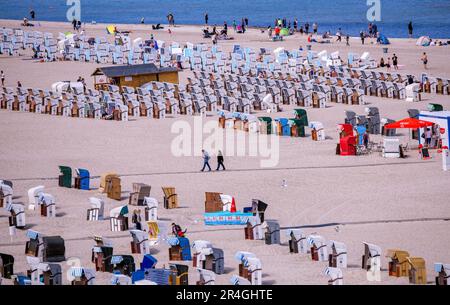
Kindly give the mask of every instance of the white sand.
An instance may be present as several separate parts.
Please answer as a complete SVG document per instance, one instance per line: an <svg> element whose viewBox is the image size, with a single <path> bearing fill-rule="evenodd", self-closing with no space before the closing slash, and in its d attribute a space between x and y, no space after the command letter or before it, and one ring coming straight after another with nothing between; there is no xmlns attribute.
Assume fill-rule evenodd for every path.
<svg viewBox="0 0 450 305"><path fill-rule="evenodd" d="M115 254L129 254L131 237L128 232L110 233L108 221L89 222L85 220L89 197L97 196L106 200L105 215L111 208L127 203L110 200L96 191L82 191L57 187L58 165L87 168L94 177L108 171L115 171L122 175L122 189L126 198L133 182L142 182L152 185L151 195L161 202L163 197L161 186L175 185L182 208L174 210L158 209L159 218L170 223L175 222L188 229L187 238L208 240L225 251L226 274L217 277L217 283L228 284L231 275L237 273L238 264L233 257L237 250L252 251L263 261L263 284L326 284L328 279L321 274L327 263L312 262L306 255L289 254L286 236L282 233L282 245L266 246L263 241L245 241L242 227L205 227L201 221L204 210L204 191L217 191L235 196L239 210L249 205L253 197L270 203L265 218L278 220L282 227L348 222L373 222L377 223L340 225L338 232L334 226L304 229L307 234L316 232L324 237L347 243L350 268L344 270L344 283L349 284L371 284L360 267L364 241L380 245L384 253L390 248L408 250L411 255L426 258L428 282L434 281L433 263L450 261L450 222L437 220L423 222L423 218L450 218L450 175L441 171L441 158L434 150L430 161L421 161L415 152L409 152L409 159L387 160L376 154L358 157L341 157L334 155L337 139L336 124L344 122L344 110L352 110L359 114L364 114L364 106L332 105L326 109L308 109L309 120L323 121L330 139L321 143L308 139L280 138L280 161L276 169L261 170L258 158L242 157L226 158L227 173L200 173L201 157L176 158L171 155L170 146L174 135L170 133L170 127L178 118L193 123L193 117L180 116L163 120L140 119L122 122L66 118L0 110L0 178L14 180L14 202L27 204L27 189L41 184L56 197L58 218L54 219L41 218L37 212L27 212L27 224L46 235L61 235L66 241L66 257L79 257L84 267L94 267L90 260L92 241L88 238L95 234L114 237ZM58 80L74 80L81 74L91 86L90 75L98 65L74 62L35 63L26 56L12 58L2 55L0 59L0 67L7 75L6 86L14 86L19 79L25 87L48 87ZM449 49L445 47L416 47L415 40L391 39L390 55L395 52L403 66L399 72L419 74L421 70L420 55L425 50L429 55L431 75L450 77ZM406 118L409 108L425 109L429 102L439 103L450 110L450 97L425 94L422 102L412 104L404 101L367 97L368 104L379 107L381 116L396 119ZM15 272L26 272L27 267L24 254L25 231L19 231L12 244L8 235L8 213L2 209L0 213L0 252L12 254L16 257ZM134 37L155 33L158 40L202 42L199 26L176 27L171 36L164 30L160 32L149 31L147 26L120 26L120 30L131 29ZM252 29L244 35L233 35L238 39L221 44L230 48L235 43L256 48L260 46L274 48L281 45L290 50L306 43L306 37L290 37L281 43L266 42L266 35ZM381 47L374 45L361 46L356 37L351 45L314 45L313 50L341 51L343 59L349 51L362 53L366 48L376 60L382 55ZM162 245L152 250L160 266L169 264L167 245ZM40 31L63 32L71 29L69 24L41 23ZM409 281L405 278L391 278L383 271L383 284L403 284ZM105 34L103 25L90 26L86 31L94 37ZM97 283L108 283L111 274L97 272ZM290 117L292 107L286 107L285 112L270 115L276 117ZM0 26L15 27L20 22L0 21ZM190 282L194 284L198 276L190 267ZM404 222L382 223L387 220L412 220ZM98 187L99 179L94 179L91 186ZM182 82L189 73L184 71L180 77ZM283 179L287 180L287 188L280 187ZM387 259L382 257L383 268L387 268ZM407 139L406 132L401 131L403 142ZM135 254L137 266L142 258ZM71 266L61 263L65 271Z"/></svg>

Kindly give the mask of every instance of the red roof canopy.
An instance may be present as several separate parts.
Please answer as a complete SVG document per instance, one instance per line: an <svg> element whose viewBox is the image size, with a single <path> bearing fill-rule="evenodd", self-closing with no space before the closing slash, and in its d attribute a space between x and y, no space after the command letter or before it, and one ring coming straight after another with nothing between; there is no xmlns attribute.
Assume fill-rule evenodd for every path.
<svg viewBox="0 0 450 305"><path fill-rule="evenodd" d="M384 125L386 129L415 129L424 128L430 126L432 126L434 123L426 121L413 118L407 118L394 123Z"/></svg>

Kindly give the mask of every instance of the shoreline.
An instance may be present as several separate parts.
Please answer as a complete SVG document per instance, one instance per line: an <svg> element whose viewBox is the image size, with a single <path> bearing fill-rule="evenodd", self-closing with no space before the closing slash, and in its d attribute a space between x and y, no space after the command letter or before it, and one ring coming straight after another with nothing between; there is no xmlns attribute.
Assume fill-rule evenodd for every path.
<svg viewBox="0 0 450 305"><path fill-rule="evenodd" d="M82 28L87 28L91 27L97 30L112 24L126 26L133 30L144 31L161 32L161 30L154 30L151 28L152 24L148 23L143 24L139 23L102 23L82 22ZM4 23L10 23L17 22L18 24L13 28L30 29L35 29L44 26L61 26L59 27L67 26L72 28L71 22L65 21L43 21L37 20L28 22L34 24L38 24L39 26L30 27L20 26L23 20L11 19L0 19L0 27L6 27L1 24ZM201 29L205 27L205 25L199 24L177 24L173 27L169 27L169 25L165 23L159 24L165 28L162 31L169 29ZM415 37L411 38L405 37L388 37L389 40L402 41L416 41L421 37ZM247 26L248 30L253 31L259 31L264 30L266 35L267 27L261 26ZM446 38L440 38L430 37L434 40L450 41L450 36ZM307 37L307 35L296 32L296 37ZM215 26L220 29L224 26L220 23ZM360 37L350 35L350 38L355 39ZM232 25L228 25L229 30L233 30ZM214 23L207 26L210 28L214 27ZM336 37L335 33L331 33L331 37ZM319 31L319 36L324 33ZM313 37L318 35L313 34ZM239 35L245 35L244 33Z"/></svg>

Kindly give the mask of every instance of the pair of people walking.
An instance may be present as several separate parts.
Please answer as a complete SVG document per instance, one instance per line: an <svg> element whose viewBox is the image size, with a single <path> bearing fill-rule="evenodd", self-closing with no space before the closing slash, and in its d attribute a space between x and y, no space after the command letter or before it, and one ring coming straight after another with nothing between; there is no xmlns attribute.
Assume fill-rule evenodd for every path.
<svg viewBox="0 0 450 305"><path fill-rule="evenodd" d="M202 149L203 164L202 173L207 167L211 172L211 167L209 163L209 161L211 158L209 154L206 150ZM219 150L217 156L217 167L216 171L220 171L221 166L223 170L227 170L226 169L224 165L224 158L222 153L221 150Z"/></svg>

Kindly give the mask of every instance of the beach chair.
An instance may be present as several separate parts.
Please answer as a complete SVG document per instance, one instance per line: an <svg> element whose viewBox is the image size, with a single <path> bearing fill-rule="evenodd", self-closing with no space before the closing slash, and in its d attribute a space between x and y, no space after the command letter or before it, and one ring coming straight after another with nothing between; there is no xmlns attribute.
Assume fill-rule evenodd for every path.
<svg viewBox="0 0 450 305"><path fill-rule="evenodd" d="M420 87L418 84L410 84L412 85L407 85L405 88L406 101L409 102L418 102L421 100Z"/></svg>
<svg viewBox="0 0 450 305"><path fill-rule="evenodd" d="M206 196L205 203L205 213L208 213L219 212L223 211L223 203L220 196L222 193L205 192L205 198Z"/></svg>
<svg viewBox="0 0 450 305"><path fill-rule="evenodd" d="M389 265L389 276L400 277L408 277L409 273L409 270L410 266L407 259L410 256L408 252L406 251L394 249L389 249L387 252L386 257L390 258Z"/></svg>
<svg viewBox="0 0 450 305"><path fill-rule="evenodd" d="M406 99L406 87L402 84L394 82L392 83L393 87L393 98L399 99L403 100Z"/></svg>
<svg viewBox="0 0 450 305"><path fill-rule="evenodd" d="M197 240L192 243L192 248L193 250L192 255L193 267L196 268L204 268L203 264L206 259L206 255L208 255L212 253L212 244L208 241L201 240Z"/></svg>
<svg viewBox="0 0 450 305"><path fill-rule="evenodd" d="M94 285L95 283L95 277L96 275L95 270L81 267L71 267L68 272L72 278L71 285L79 286Z"/></svg>
<svg viewBox="0 0 450 305"><path fill-rule="evenodd" d="M308 236L307 240L308 244L312 247L310 248L311 254L311 259L314 261L328 261L329 257L328 256L328 251L327 244L325 238L319 235L317 235L313 234L313 235Z"/></svg>
<svg viewBox="0 0 450 305"><path fill-rule="evenodd" d="M105 192L107 193L107 197L116 200L120 201L121 199L121 179L116 175L107 175L105 178Z"/></svg>
<svg viewBox="0 0 450 305"><path fill-rule="evenodd" d="M90 221L95 221L102 220L104 216L104 201L98 198L93 197L89 197L89 202L91 207L87 211L87 220Z"/></svg>
<svg viewBox="0 0 450 305"><path fill-rule="evenodd" d="M314 121L315 122L310 122L309 127L309 128L313 129L311 131L311 136L313 141L322 141L326 140L326 137L324 127L322 123Z"/></svg>
<svg viewBox="0 0 450 305"><path fill-rule="evenodd" d="M45 262L60 262L65 261L65 244L64 239L60 236L46 236L42 238L43 247L42 260Z"/></svg>
<svg viewBox="0 0 450 305"><path fill-rule="evenodd" d="M307 254L309 250L308 249L306 238L303 234L302 230L300 229L290 229L286 230L286 235L289 239L289 249L290 253L300 253Z"/></svg>
<svg viewBox="0 0 450 305"><path fill-rule="evenodd" d="M14 257L11 255L3 253L0 253L0 278L11 279L11 276L14 275Z"/></svg>
<svg viewBox="0 0 450 305"><path fill-rule="evenodd" d="M449 87L449 81L448 79L444 79L439 77L436 77L437 86L436 91L439 94L445 95L449 95L450 94Z"/></svg>
<svg viewBox="0 0 450 305"><path fill-rule="evenodd" d="M315 90L312 94L312 104L313 108L326 108L327 95L321 92L316 92Z"/></svg>
<svg viewBox="0 0 450 305"><path fill-rule="evenodd" d="M111 231L115 232L119 231L124 231L128 230L128 215L129 211L127 206L121 206L115 208L110 211L110 227Z"/></svg>
<svg viewBox="0 0 450 305"><path fill-rule="evenodd" d="M12 202L13 190L11 186L3 181L4 180L0 181L0 208L9 206Z"/></svg>
<svg viewBox="0 0 450 305"><path fill-rule="evenodd" d="M435 263L434 266L435 271L437 274L436 279L435 277L436 285L438 285L443 286L450 285L450 279L449 281L450 273L450 264Z"/></svg>
<svg viewBox="0 0 450 305"><path fill-rule="evenodd" d="M72 171L70 167L64 166L59 166L60 172L61 172L59 176L59 185L60 187L64 187L71 188L72 186Z"/></svg>
<svg viewBox="0 0 450 305"><path fill-rule="evenodd" d="M258 216L253 216L249 217L246 226L244 230L245 239L252 240L263 240L265 237L263 233L263 229L260 217L257 215Z"/></svg>
<svg viewBox="0 0 450 305"><path fill-rule="evenodd" d="M113 114L114 120L121 121L128 121L128 110L129 112L128 106L122 104L116 103L114 108L114 112Z"/></svg>
<svg viewBox="0 0 450 305"><path fill-rule="evenodd" d="M167 209L171 209L178 208L178 194L176 194L175 187L162 187L162 188L164 195L164 208Z"/></svg>
<svg viewBox="0 0 450 305"><path fill-rule="evenodd" d="M202 268L197 268L197 271L199 275L199 279L196 283L196 285L215 285L215 277L216 279L215 273L209 270L201 269Z"/></svg>
<svg viewBox="0 0 450 305"><path fill-rule="evenodd" d="M164 119L166 116L166 105L165 101L161 98L154 98L152 97L153 106L153 110L154 118L160 119Z"/></svg>
<svg viewBox="0 0 450 305"><path fill-rule="evenodd" d="M192 260L191 254L190 247L189 239L188 239L184 237L171 237L167 239L167 243L168 243L170 247L169 250L169 260L172 261L188 261Z"/></svg>
<svg viewBox="0 0 450 305"><path fill-rule="evenodd" d="M20 204L15 204L13 203L9 205L8 204L7 209L10 213L9 220L9 225L10 227L14 227L18 229L24 229L26 225L26 220L24 206Z"/></svg>
<svg viewBox="0 0 450 305"><path fill-rule="evenodd" d="M258 258L249 256L247 256L242 259L243 265L243 266L247 271L248 275L247 279L251 282L252 285L262 285L262 266L261 262Z"/></svg>
<svg viewBox="0 0 450 305"><path fill-rule="evenodd" d="M132 240L130 244L131 248L131 253L136 254L150 254L150 246L148 238L148 233L144 231L138 230L130 230L130 233L132 237Z"/></svg>
<svg viewBox="0 0 450 305"><path fill-rule="evenodd" d="M140 183L133 183L132 186L133 190L130 194L129 201L129 205L142 206L144 205L144 202L145 198L150 196L151 186L146 184Z"/></svg>
<svg viewBox="0 0 450 305"><path fill-rule="evenodd" d="M52 195L44 193L40 193L38 199L38 205L40 205L40 212L41 216L46 217L56 217L56 206L55 199Z"/></svg>
<svg viewBox="0 0 450 305"><path fill-rule="evenodd" d="M389 98L393 98L393 94L394 88L393 84L389 82L381 81L381 89L380 91L381 97Z"/></svg>
<svg viewBox="0 0 450 305"><path fill-rule="evenodd" d="M328 281L328 285L343 285L343 274L341 269L339 268L331 267L327 267L324 271L324 275L328 276L330 278Z"/></svg>
<svg viewBox="0 0 450 305"><path fill-rule="evenodd" d="M423 258L417 257L407 257L407 260L410 266L409 273L409 283L414 284L427 284L426 265L425 261Z"/></svg>
<svg viewBox="0 0 450 305"><path fill-rule="evenodd" d="M331 240L329 243L330 250L329 259L328 258L329 263L329 267L340 268L347 268L347 248L345 244L344 243Z"/></svg>
<svg viewBox="0 0 450 305"><path fill-rule="evenodd" d="M237 101L235 98L228 96L223 96L223 109L228 111L231 112L236 112L237 108Z"/></svg>
<svg viewBox="0 0 450 305"><path fill-rule="evenodd" d="M264 234L265 240L265 244L268 245L276 244L280 244L280 226L278 222L274 221L266 221L264 226L263 224L263 226L266 230Z"/></svg>
<svg viewBox="0 0 450 305"><path fill-rule="evenodd" d="M376 245L363 242L364 246L364 253L362 257L362 269L373 272L373 273L380 272L381 268L381 249L380 247Z"/></svg>
<svg viewBox="0 0 450 305"><path fill-rule="evenodd" d="M93 238L96 244L92 249L92 254L91 259L92 263L94 263L96 271L108 272L112 272L111 260L113 253L113 247L112 242L100 236L94 236Z"/></svg>
<svg viewBox="0 0 450 305"><path fill-rule="evenodd" d="M153 118L154 116L153 108L153 104L149 98L148 97L144 97L140 102L140 115L144 117Z"/></svg>
<svg viewBox="0 0 450 305"><path fill-rule="evenodd" d="M77 176L74 179L74 188L82 190L89 190L90 188L89 183L90 185L90 174L88 170L79 168L77 168L76 167L75 172Z"/></svg>
<svg viewBox="0 0 450 305"><path fill-rule="evenodd" d="M231 285L238 286L243 286L252 285L250 281L246 278L240 276L234 275L230 278L230 281Z"/></svg>
<svg viewBox="0 0 450 305"><path fill-rule="evenodd" d="M135 265L133 256L129 255L114 255L111 257L111 261L112 269L114 274L119 274L124 275L128 277L132 275L132 274L135 270ZM130 278L130 282L131 284L131 280Z"/></svg>

